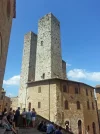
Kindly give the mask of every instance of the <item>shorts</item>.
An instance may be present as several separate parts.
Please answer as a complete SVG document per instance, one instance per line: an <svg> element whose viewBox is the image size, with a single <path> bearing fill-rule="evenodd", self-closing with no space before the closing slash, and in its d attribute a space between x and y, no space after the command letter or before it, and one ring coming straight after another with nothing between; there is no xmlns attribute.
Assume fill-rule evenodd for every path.
<svg viewBox="0 0 100 134"><path fill-rule="evenodd" d="M35 121L36 118L34 117L32 117L32 121Z"/></svg>

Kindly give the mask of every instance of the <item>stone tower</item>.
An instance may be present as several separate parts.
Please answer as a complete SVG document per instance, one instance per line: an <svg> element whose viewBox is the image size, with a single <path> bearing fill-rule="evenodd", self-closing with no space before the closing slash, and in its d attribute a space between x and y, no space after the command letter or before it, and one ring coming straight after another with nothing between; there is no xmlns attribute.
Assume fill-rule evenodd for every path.
<svg viewBox="0 0 100 134"><path fill-rule="evenodd" d="M32 80L33 82L35 78L35 70L36 54L37 39L37 35L32 32L30 32L26 34L24 38L24 48L23 53L22 66L21 71L20 84L19 99L19 104L18 104L22 109L22 107L26 107L26 101L27 97L26 99L27 93L27 82Z"/></svg>
<svg viewBox="0 0 100 134"><path fill-rule="evenodd" d="M60 23L55 16L51 13L44 16L44 17L39 20L38 27L38 34L37 45L36 62L35 80L36 81L45 79L58 78L63 78L62 60L61 49L60 31Z"/></svg>

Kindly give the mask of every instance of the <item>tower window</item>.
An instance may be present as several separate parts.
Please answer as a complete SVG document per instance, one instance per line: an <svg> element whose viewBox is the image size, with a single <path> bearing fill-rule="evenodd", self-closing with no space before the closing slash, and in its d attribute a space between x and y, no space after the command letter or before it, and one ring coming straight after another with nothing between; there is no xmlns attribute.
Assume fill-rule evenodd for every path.
<svg viewBox="0 0 100 134"><path fill-rule="evenodd" d="M7 0L7 17L9 18L10 17L11 9L11 5L10 0Z"/></svg>
<svg viewBox="0 0 100 134"><path fill-rule="evenodd" d="M65 104L65 109L68 110L68 101L66 99Z"/></svg>
<svg viewBox="0 0 100 134"><path fill-rule="evenodd" d="M91 93L91 98L93 96L92 93L92 91L90 91Z"/></svg>
<svg viewBox="0 0 100 134"><path fill-rule="evenodd" d="M38 108L41 108L41 102L38 102Z"/></svg>
<svg viewBox="0 0 100 134"><path fill-rule="evenodd" d="M94 111L94 103L92 101L92 108Z"/></svg>
<svg viewBox="0 0 100 134"><path fill-rule="evenodd" d="M41 41L41 46L43 46L43 41Z"/></svg>
<svg viewBox="0 0 100 134"><path fill-rule="evenodd" d="M77 109L80 109L80 103L81 102L77 101Z"/></svg>
<svg viewBox="0 0 100 134"><path fill-rule="evenodd" d="M45 73L43 73L43 79L45 79Z"/></svg>
<svg viewBox="0 0 100 134"><path fill-rule="evenodd" d="M66 85L63 85L63 92L67 92L67 90Z"/></svg>
<svg viewBox="0 0 100 134"><path fill-rule="evenodd" d="M88 97L88 90L86 88L86 94Z"/></svg>
<svg viewBox="0 0 100 134"><path fill-rule="evenodd" d="M87 109L90 109L89 101L87 101Z"/></svg>
<svg viewBox="0 0 100 134"><path fill-rule="evenodd" d="M78 88L75 88L75 94L78 94Z"/></svg>
<svg viewBox="0 0 100 134"><path fill-rule="evenodd" d="M28 108L31 109L31 102L29 102Z"/></svg>
<svg viewBox="0 0 100 134"><path fill-rule="evenodd" d="M41 93L41 87L38 87L38 93Z"/></svg>

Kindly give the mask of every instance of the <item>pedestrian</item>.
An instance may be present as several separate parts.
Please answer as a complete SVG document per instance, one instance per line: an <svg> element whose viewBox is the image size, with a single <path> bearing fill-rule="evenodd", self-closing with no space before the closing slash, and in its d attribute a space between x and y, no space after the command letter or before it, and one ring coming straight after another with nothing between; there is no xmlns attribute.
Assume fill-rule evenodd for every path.
<svg viewBox="0 0 100 134"><path fill-rule="evenodd" d="M54 122L50 122L52 123L48 124L47 129L47 134L51 134L55 131Z"/></svg>
<svg viewBox="0 0 100 134"><path fill-rule="evenodd" d="M15 124L17 128L19 125L20 112L20 109L19 106L15 113Z"/></svg>
<svg viewBox="0 0 100 134"><path fill-rule="evenodd" d="M36 114L36 112L34 108L32 110L32 121L33 129L35 126Z"/></svg>
<svg viewBox="0 0 100 134"><path fill-rule="evenodd" d="M27 113L25 108L24 107L22 114L23 122L23 126L26 127L27 126L26 121L26 117Z"/></svg>
<svg viewBox="0 0 100 134"><path fill-rule="evenodd" d="M16 130L14 129L12 125L11 125L7 119L7 112L5 112L2 119L2 125L5 129L9 131L13 131L15 133L13 134L17 134Z"/></svg>
<svg viewBox="0 0 100 134"><path fill-rule="evenodd" d="M30 127L31 119L32 119L32 115L30 109L29 109L26 115L27 125L27 127Z"/></svg>
<svg viewBox="0 0 100 134"><path fill-rule="evenodd" d="M62 127L59 127L55 132L55 134L62 134L61 129L62 131Z"/></svg>

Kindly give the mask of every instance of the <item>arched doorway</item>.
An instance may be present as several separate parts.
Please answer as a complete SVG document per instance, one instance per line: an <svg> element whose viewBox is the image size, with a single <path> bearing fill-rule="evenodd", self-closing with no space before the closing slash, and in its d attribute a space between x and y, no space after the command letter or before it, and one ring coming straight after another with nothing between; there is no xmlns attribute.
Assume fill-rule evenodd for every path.
<svg viewBox="0 0 100 134"><path fill-rule="evenodd" d="M82 134L82 124L81 120L78 120L78 134Z"/></svg>
<svg viewBox="0 0 100 134"><path fill-rule="evenodd" d="M94 121L92 124L93 132L93 134L96 134L96 127Z"/></svg>

